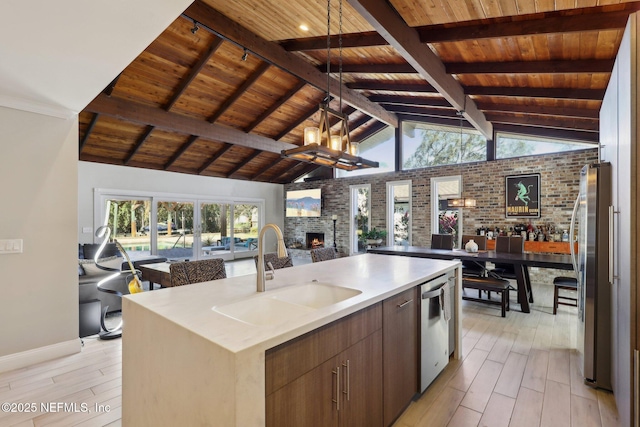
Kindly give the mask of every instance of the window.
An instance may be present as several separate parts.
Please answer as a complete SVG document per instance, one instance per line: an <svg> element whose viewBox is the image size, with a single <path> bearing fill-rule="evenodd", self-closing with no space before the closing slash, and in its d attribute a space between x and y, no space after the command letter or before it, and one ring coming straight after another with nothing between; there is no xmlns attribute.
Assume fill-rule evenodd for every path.
<svg viewBox="0 0 640 427"><path fill-rule="evenodd" d="M561 152L580 150L596 147L592 144L574 142L570 141L554 140L547 138L541 138L530 136L517 135L513 134L496 133L496 158L500 159L525 156L530 155L538 155Z"/></svg>
<svg viewBox="0 0 640 427"><path fill-rule="evenodd" d="M403 121L401 125L402 131L402 169L411 169L486 160L486 140L479 132L467 129L434 125L423 123Z"/></svg>
<svg viewBox="0 0 640 427"><path fill-rule="evenodd" d="M411 180L406 181L387 182L387 223L388 227L387 234L387 245L393 245L406 246L411 244Z"/></svg>
<svg viewBox="0 0 640 427"><path fill-rule="evenodd" d="M350 210L351 214L350 233L350 255L366 252L366 245L362 235L370 230L371 187L368 185L358 185L350 186Z"/></svg>
<svg viewBox="0 0 640 427"><path fill-rule="evenodd" d="M462 183L462 176L451 176L447 177L439 177L431 179L431 204L432 208L431 217L431 230L433 234L454 234L454 247L460 248L463 231L462 226L462 210L455 208L448 208L446 202L448 198L457 198L461 197Z"/></svg>
<svg viewBox="0 0 640 427"><path fill-rule="evenodd" d="M395 169L395 129L389 126L359 143L359 156L369 160L379 162L379 168L368 168L351 171L336 169L336 176L337 178L371 174L394 171Z"/></svg>
<svg viewBox="0 0 640 427"><path fill-rule="evenodd" d="M110 197L106 202L106 211L107 215L103 224L108 225L111 231L110 239L117 239L126 250L131 253L135 252L148 254L151 246L151 235L149 232L151 201L142 199L138 200L133 200L125 198Z"/></svg>

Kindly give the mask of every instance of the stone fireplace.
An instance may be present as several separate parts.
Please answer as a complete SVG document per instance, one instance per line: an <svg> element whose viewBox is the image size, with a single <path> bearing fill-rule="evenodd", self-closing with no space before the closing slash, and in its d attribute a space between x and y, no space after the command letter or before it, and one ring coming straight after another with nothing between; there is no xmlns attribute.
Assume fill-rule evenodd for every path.
<svg viewBox="0 0 640 427"><path fill-rule="evenodd" d="M314 232L306 232L306 249L313 249L320 248L324 247L324 233Z"/></svg>

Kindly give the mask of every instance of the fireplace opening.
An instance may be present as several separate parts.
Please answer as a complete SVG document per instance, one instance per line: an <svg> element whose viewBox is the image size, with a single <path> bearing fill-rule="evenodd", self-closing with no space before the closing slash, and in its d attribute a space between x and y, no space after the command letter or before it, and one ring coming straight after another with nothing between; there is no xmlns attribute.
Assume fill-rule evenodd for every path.
<svg viewBox="0 0 640 427"><path fill-rule="evenodd" d="M306 235L306 245L307 249L311 249L322 248L324 247L324 233L317 233L307 232Z"/></svg>

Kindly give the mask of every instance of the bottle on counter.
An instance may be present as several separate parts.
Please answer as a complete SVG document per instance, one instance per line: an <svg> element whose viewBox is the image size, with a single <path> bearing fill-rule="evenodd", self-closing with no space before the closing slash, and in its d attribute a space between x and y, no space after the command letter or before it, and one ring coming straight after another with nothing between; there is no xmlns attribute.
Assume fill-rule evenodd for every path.
<svg viewBox="0 0 640 427"><path fill-rule="evenodd" d="M569 242L569 235L567 230L564 230L562 236L562 242Z"/></svg>

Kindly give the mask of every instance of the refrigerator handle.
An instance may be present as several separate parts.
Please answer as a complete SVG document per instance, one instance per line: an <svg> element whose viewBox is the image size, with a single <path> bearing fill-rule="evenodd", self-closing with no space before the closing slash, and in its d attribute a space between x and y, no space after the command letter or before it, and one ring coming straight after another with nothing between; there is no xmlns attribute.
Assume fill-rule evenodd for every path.
<svg viewBox="0 0 640 427"><path fill-rule="evenodd" d="M578 281L580 280L579 275L577 262L575 250L574 236L575 230L577 211L579 206L580 200L580 193L576 199L573 209L572 214L570 226L570 248L571 258L574 270L574 273Z"/></svg>
<svg viewBox="0 0 640 427"><path fill-rule="evenodd" d="M609 235L608 243L609 254L608 273L609 283L612 284L614 283L614 212L614 206L608 206Z"/></svg>

